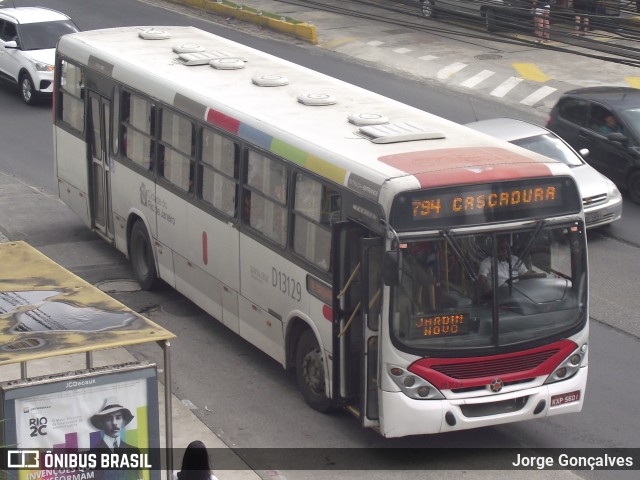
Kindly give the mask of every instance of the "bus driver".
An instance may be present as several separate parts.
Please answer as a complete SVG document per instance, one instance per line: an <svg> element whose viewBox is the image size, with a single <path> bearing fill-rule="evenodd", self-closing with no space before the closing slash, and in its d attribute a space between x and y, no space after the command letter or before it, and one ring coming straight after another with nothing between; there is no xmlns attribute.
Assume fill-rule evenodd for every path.
<svg viewBox="0 0 640 480"><path fill-rule="evenodd" d="M499 237L497 246L498 266L497 274L499 287L504 285L510 278L515 279L528 273L528 269L522 261L518 266L519 258L515 255L511 254L508 239L505 237ZM493 278L492 271L493 261L492 256L488 256L481 262L478 273L482 293L486 294L491 292Z"/></svg>

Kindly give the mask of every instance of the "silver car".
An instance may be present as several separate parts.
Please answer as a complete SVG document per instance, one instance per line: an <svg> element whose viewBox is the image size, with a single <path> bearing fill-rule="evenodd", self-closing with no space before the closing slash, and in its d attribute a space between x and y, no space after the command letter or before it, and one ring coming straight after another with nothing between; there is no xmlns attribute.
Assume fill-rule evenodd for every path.
<svg viewBox="0 0 640 480"><path fill-rule="evenodd" d="M621 218L622 214L622 196L615 184L586 163L580 155L562 139L549 130L541 126L521 120L506 118L497 118L465 124L468 127L565 163L571 168L582 196L587 228L597 227L611 223ZM584 149L579 152L585 156L589 154L588 150Z"/></svg>

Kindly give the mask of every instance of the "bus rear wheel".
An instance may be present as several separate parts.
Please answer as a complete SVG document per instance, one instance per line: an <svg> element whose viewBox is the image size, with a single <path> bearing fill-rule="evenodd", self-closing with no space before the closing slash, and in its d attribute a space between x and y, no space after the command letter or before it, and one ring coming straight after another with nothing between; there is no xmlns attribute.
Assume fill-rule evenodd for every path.
<svg viewBox="0 0 640 480"><path fill-rule="evenodd" d="M298 341L296 352L296 374L299 387L307 404L316 410L323 413L329 411L331 406L331 402L326 393L324 358L314 334L310 329L303 332Z"/></svg>
<svg viewBox="0 0 640 480"><path fill-rule="evenodd" d="M130 236L130 259L134 274L142 289L147 290L152 290L158 287L159 281L150 239L146 229L142 221L138 220L133 225Z"/></svg>

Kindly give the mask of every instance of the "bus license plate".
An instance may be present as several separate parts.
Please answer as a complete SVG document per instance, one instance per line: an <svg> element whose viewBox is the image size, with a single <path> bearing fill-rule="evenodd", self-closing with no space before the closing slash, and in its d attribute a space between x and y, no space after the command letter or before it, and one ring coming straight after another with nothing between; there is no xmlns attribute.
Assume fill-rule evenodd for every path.
<svg viewBox="0 0 640 480"><path fill-rule="evenodd" d="M580 400L580 391L575 391L571 392L558 395L552 396L551 401L551 407L557 406L578 401Z"/></svg>

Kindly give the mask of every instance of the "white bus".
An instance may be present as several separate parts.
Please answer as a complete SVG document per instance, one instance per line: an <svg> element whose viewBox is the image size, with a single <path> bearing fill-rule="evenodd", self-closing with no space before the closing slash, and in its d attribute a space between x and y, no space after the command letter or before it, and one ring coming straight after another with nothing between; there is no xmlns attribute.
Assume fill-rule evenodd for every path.
<svg viewBox="0 0 640 480"><path fill-rule="evenodd" d="M581 411L588 372L588 272L584 218L577 186L564 165L390 99L192 27L126 27L63 35L57 49L54 107L54 150L60 198L91 228L128 257L141 287L149 289L164 281L288 369L294 368L306 403L321 412L342 406L358 416L362 424L390 437L452 431Z"/></svg>

